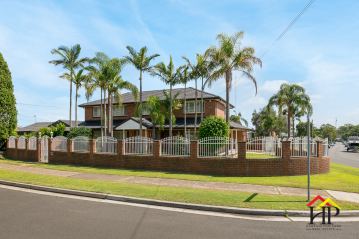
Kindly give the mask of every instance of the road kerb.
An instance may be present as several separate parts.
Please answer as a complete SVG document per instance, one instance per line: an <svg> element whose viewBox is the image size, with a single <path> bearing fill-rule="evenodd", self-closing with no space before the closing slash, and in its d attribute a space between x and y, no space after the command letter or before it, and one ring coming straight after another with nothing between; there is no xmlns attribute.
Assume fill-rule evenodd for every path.
<svg viewBox="0 0 359 239"><path fill-rule="evenodd" d="M99 193L67 189L43 186L35 185L31 184L21 183L10 181L0 180L0 184L4 185L29 189L48 192L77 196L100 199L104 199L108 200L132 203L137 204L141 204L166 207L196 210L203 211L224 213L233 214L251 215L266 216L309 217L309 211L285 210L256 209L217 206L198 204L183 203L167 201L156 200L124 196ZM343 217L359 217L359 210L353 210L351 211L341 211L340 216Z"/></svg>

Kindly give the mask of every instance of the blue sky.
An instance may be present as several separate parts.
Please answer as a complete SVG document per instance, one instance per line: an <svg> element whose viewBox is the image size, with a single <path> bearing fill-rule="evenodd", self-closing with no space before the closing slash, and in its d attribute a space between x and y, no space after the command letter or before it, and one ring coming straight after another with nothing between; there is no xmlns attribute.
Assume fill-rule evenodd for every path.
<svg viewBox="0 0 359 239"><path fill-rule="evenodd" d="M201 53L208 47L216 44L215 36L222 32L230 34L237 31L245 31L243 45L252 46L260 57L269 49L262 59L264 67L255 69L254 74L258 82L259 92L255 97L253 83L237 74L233 77L236 81L231 93L231 101L242 114L249 120L254 109L258 109L266 105L268 98L285 82L299 83L305 87L311 97L314 107L313 121L317 124L328 123L335 124L336 117L339 125L346 123L359 123L358 91L359 87L359 50L358 46L359 38L357 12L359 1L316 0L312 5L280 41L272 45L274 40L305 5L308 1L290 0L236 0L209 1L199 0L172 0L152 1L148 0L116 1L70 1L30 1L0 0L0 49L8 63L12 74L19 114L19 124L23 126L34 122L36 114L36 121L49 121L68 118L68 83L58 77L62 72L62 68L47 64L53 57L50 53L51 49L63 45L81 44L84 56L93 56L95 52L102 51L113 57L121 57L127 54L125 46L130 45L138 48L146 45L151 53L162 54L159 60L167 62L171 53L177 66L183 63L181 57L186 56L192 59L196 53ZM144 89L150 90L166 87L157 79L146 75L144 81ZM124 78L138 85L138 73L129 65L123 72ZM224 96L225 90L223 81L219 81L206 91ZM83 119L83 110L79 109L79 119ZM83 92L81 92L80 103L85 101ZM93 99L98 97L98 92Z"/></svg>

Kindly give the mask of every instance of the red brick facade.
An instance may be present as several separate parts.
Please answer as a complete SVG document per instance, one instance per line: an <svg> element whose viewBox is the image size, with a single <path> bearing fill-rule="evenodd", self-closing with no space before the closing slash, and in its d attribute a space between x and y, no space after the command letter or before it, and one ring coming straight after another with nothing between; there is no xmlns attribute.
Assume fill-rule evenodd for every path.
<svg viewBox="0 0 359 239"><path fill-rule="evenodd" d="M121 141L118 142L118 154L100 154L94 153L94 141L90 142L90 153L79 153L71 152L71 144L69 143L67 152L49 151L49 163L68 164L116 168L137 169L166 171L190 173L231 176L270 176L293 175L305 175L307 172L307 158L301 157L291 157L290 146L290 142L286 141L282 142L282 158L274 159L246 159L246 142L239 142L238 147L239 151L238 158L197 158L197 141L191 141L190 156L186 157L166 157L160 156L160 148L159 141L154 141L154 154L151 156L144 156L124 155ZM318 153L317 157L311 157L311 173L316 174L329 172L330 166L330 159L323 156L324 151L322 143L318 141ZM39 150L42 145L38 144L37 150L18 149L14 148L8 148L5 157L27 161L39 161ZM51 142L49 142L49 148L51 148Z"/></svg>

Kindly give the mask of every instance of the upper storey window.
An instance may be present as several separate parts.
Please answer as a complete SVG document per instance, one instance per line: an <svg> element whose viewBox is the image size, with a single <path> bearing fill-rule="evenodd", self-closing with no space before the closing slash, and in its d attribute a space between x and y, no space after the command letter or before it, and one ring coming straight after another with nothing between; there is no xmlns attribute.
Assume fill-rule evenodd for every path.
<svg viewBox="0 0 359 239"><path fill-rule="evenodd" d="M100 107L101 106L94 106L92 109L92 113L93 117L100 117L101 116Z"/></svg>
<svg viewBox="0 0 359 239"><path fill-rule="evenodd" d="M187 101L186 104L186 113L195 113L195 101ZM196 108L197 113L199 113L203 111L203 106L202 108L201 102L199 99L197 102L197 110Z"/></svg>

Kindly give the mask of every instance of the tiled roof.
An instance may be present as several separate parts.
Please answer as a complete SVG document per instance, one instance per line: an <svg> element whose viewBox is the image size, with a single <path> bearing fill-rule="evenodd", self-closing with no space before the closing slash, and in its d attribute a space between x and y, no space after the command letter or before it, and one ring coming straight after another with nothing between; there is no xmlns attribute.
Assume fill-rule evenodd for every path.
<svg viewBox="0 0 359 239"><path fill-rule="evenodd" d="M58 121L50 122L39 122L31 124L27 126L18 128L17 131L20 132L36 132L40 130L42 128L53 126L59 123L64 123L66 127L65 130L68 131L70 126L70 121L68 120L56 120ZM83 122L79 121L78 122L79 125ZM75 124L73 120L73 125Z"/></svg>
<svg viewBox="0 0 359 239"><path fill-rule="evenodd" d="M143 101L147 101L148 97L151 96L157 96L161 99L164 99L164 95L163 90L153 90L151 91L143 91ZM129 92L122 94L122 103L132 103L136 102L133 96L130 92ZM206 99L218 99L224 102L225 102L225 100L219 96L203 91L203 98ZM196 92L195 88L189 87L188 87L186 91L186 98L189 99L195 99L195 96ZM173 95L177 94L178 92L178 96L177 99L184 99L185 92L184 88L175 88L177 89L173 89ZM102 100L97 100L89 102L78 105L81 107L96 105L100 105L101 101ZM201 91L197 89L197 98L200 99L201 95ZM105 101L106 101L107 104L107 98ZM233 107L232 104L231 107Z"/></svg>
<svg viewBox="0 0 359 239"><path fill-rule="evenodd" d="M38 123L31 124L27 126L19 128L17 131L20 132L35 132L41 129L42 128L47 127L53 123L51 122L36 122Z"/></svg>

